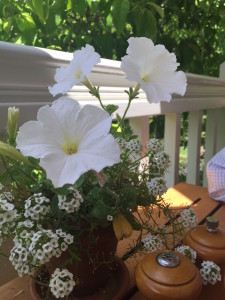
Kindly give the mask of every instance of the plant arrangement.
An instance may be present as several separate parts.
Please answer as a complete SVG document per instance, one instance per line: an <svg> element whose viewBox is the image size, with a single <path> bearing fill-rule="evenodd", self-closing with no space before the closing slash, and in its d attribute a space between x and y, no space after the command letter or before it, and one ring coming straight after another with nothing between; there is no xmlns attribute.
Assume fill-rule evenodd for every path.
<svg viewBox="0 0 225 300"><path fill-rule="evenodd" d="M185 212L178 220L163 199L163 195L166 191L165 173L170 163L169 157L163 150L163 146L159 140L150 139L147 145L142 145L134 134L125 117L132 101L137 98L140 88L144 91L149 102L170 101L172 92L184 95L186 88L186 77L182 71L176 71L178 64L175 55L167 51L163 45L154 45L152 41L146 38L132 38L128 40L127 54L122 59L121 67L129 81L136 82L135 87L125 91L128 97L127 108L122 116L116 115L117 103L105 106L101 99L100 87L93 87L87 76L100 60L99 55L90 44L75 52L69 65L56 70L55 78L56 84L48 89L52 95L64 94L76 84L83 84L99 101L101 108L91 105L81 106L76 100L63 96L55 100L51 104L40 108L37 115L37 120L27 122L17 130L17 123L19 115L19 109L12 107L8 109L7 143L0 142L1 160L4 170L0 176L0 245L10 236L14 236L14 245L10 253L9 259L20 276L27 274L33 276L34 272L54 260L54 269L50 271L49 277L40 283L47 288L46 299L52 294L57 298L68 297L81 282L76 269L72 271L68 265L82 265L86 259L91 263L94 271L103 263L107 265L114 256L98 258L92 251L93 246L98 244L95 230L111 228L114 236L118 241L131 235L133 230L139 231L139 235L123 259L149 248L152 250L160 245L168 249L173 249L185 228L189 225ZM157 219L160 214L168 219L168 228L161 226ZM82 254L85 247L87 254L85 260Z"/></svg>

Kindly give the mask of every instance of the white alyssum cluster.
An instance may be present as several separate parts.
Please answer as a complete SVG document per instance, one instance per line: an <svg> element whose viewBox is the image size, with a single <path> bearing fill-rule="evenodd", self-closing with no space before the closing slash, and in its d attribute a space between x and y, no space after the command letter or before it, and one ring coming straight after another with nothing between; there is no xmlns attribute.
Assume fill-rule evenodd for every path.
<svg viewBox="0 0 225 300"><path fill-rule="evenodd" d="M71 273L66 269L61 269L57 268L51 276L50 282L49 286L53 295L57 298L64 298L64 297L69 295L72 291L74 286L75 286L75 282L73 279L73 274Z"/></svg>
<svg viewBox="0 0 225 300"><path fill-rule="evenodd" d="M68 246L73 243L73 237L71 234L67 234L60 229L56 230L56 234L50 230L42 229L36 232L30 228L32 222L26 225L24 221L24 226L19 227L17 230L17 234L14 240L14 246L11 251L10 257L9 259L14 267L17 271L20 276L27 274L32 274L35 266L41 265L49 261L53 257L60 257L61 253L67 250Z"/></svg>
<svg viewBox="0 0 225 300"><path fill-rule="evenodd" d="M38 220L42 218L49 212L50 212L50 200L44 196L43 197L42 193L37 193L39 194L35 194L28 198L25 202L25 208L24 215L26 218L30 218L36 220Z"/></svg>
<svg viewBox="0 0 225 300"><path fill-rule="evenodd" d="M148 182L146 184L149 191L154 197L160 196L164 194L167 190L166 182L164 178L162 177L157 177L152 179Z"/></svg>
<svg viewBox="0 0 225 300"><path fill-rule="evenodd" d="M146 249L148 253L158 250L160 250L162 247L162 242L161 238L157 235L148 235L147 237L142 240L142 244L145 249Z"/></svg>
<svg viewBox="0 0 225 300"><path fill-rule="evenodd" d="M196 251L195 251L189 246L181 245L183 246L177 246L179 247L175 248L175 251L180 253L187 257L194 263L196 262L196 260L197 256Z"/></svg>
<svg viewBox="0 0 225 300"><path fill-rule="evenodd" d="M4 186L0 183L0 192L2 190Z"/></svg>
<svg viewBox="0 0 225 300"><path fill-rule="evenodd" d="M153 154L157 153L162 152L162 144L160 140L155 138L151 138L153 139L150 139L146 145L147 149L150 150L150 153Z"/></svg>
<svg viewBox="0 0 225 300"><path fill-rule="evenodd" d="M0 246L4 239L4 236L8 234L11 229L15 226L15 219L18 217L17 212L14 205L8 201L14 200L13 199L13 197L11 193L9 192L5 192L1 194L0 195L0 231L1 235L0 244Z"/></svg>
<svg viewBox="0 0 225 300"><path fill-rule="evenodd" d="M136 160L140 159L141 156L142 146L140 142L140 141L134 139L129 141L128 142L121 138L117 138L116 140L119 145L120 149L125 152L129 154L129 160L130 158L131 162L135 162Z"/></svg>
<svg viewBox="0 0 225 300"><path fill-rule="evenodd" d="M68 195L72 197L70 197L63 195L58 195L58 205L59 209L64 210L69 213L73 213L74 211L78 211L82 202L84 201L82 196L78 190L72 186L68 188L72 193L72 195Z"/></svg>
<svg viewBox="0 0 225 300"><path fill-rule="evenodd" d="M214 285L218 282L216 281L221 281L221 278L220 267L213 262L211 261L203 261L202 265L201 263L202 268L200 269L200 273L202 277L203 283L205 285L209 283L213 285Z"/></svg>
<svg viewBox="0 0 225 300"><path fill-rule="evenodd" d="M164 170L168 168L170 162L169 160L169 156L164 152L160 152L155 154L154 155L152 159L152 163L153 167L155 167L156 168L158 173L160 173L164 171Z"/></svg>
<svg viewBox="0 0 225 300"><path fill-rule="evenodd" d="M182 223L182 225L186 228L192 228L196 226L197 220L197 216L193 208L186 208L188 209L184 209L180 214L181 216L182 217L177 220L181 223Z"/></svg>

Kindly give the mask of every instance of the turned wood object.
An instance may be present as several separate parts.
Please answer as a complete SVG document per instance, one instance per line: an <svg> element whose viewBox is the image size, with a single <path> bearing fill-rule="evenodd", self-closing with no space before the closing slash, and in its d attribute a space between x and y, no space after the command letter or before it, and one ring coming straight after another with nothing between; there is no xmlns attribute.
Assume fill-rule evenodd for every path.
<svg viewBox="0 0 225 300"><path fill-rule="evenodd" d="M187 258L181 254L171 251L156 251L147 255L140 261L135 270L135 280L138 288L145 297L149 300L193 300L197 299L201 291L202 286L202 282L199 271L193 263Z"/></svg>
<svg viewBox="0 0 225 300"><path fill-rule="evenodd" d="M197 252L197 265L200 270L202 261L212 261L218 265L221 269L221 280L214 285L211 284L203 285L202 291L199 297L199 300L210 300L214 299L219 300L225 300L225 237L225 231L221 228L218 227L218 219L210 217L207 220L206 225L199 225L188 232L185 236L183 240L184 244L189 246Z"/></svg>

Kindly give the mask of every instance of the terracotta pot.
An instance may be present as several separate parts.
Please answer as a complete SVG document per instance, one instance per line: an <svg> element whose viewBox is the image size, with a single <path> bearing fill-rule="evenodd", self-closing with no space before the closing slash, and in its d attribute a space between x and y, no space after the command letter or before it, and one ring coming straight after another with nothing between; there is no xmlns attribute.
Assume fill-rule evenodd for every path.
<svg viewBox="0 0 225 300"><path fill-rule="evenodd" d="M56 268L65 268L69 270L74 276L74 278L77 282L72 293L73 297L78 297L91 295L99 289L99 288L104 287L115 268L115 253L117 248L118 242L115 236L112 226L109 226L104 228L102 227L96 228L93 232L94 238L90 239L87 233L82 235L81 240L81 251L80 255L81 261L73 260L72 264L71 262L65 265L65 263L70 257L69 251L63 252L61 256L58 258L53 257L45 266L47 269L50 275L54 272Z"/></svg>
<svg viewBox="0 0 225 300"><path fill-rule="evenodd" d="M121 259L115 257L114 263L110 273L107 281L104 286L97 290L92 294L88 296L83 296L77 297L72 295L64 299L73 300L110 300L123 300L129 286L129 273L127 267ZM44 298L39 295L38 290L38 284L33 280L31 281L30 290L31 298L34 300L41 300ZM49 300L56 300L56 298L50 295Z"/></svg>

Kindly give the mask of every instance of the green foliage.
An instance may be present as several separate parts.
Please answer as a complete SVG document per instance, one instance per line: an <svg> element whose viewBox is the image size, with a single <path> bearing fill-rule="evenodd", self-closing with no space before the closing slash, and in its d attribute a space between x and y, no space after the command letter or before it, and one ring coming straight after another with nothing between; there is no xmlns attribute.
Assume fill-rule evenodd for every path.
<svg viewBox="0 0 225 300"><path fill-rule="evenodd" d="M224 25L225 21L225 1L213 0L177 0L140 1L130 0L84 0L80 1L74 0L0 0L0 40L72 52L88 43L94 46L97 52L101 53L102 57L118 59L125 55L125 51L127 47L127 39L131 36L145 36L151 38L154 42L164 44L169 51L175 52L183 70L187 72L218 76L218 66L222 62L225 49L224 35L225 31Z"/></svg>

